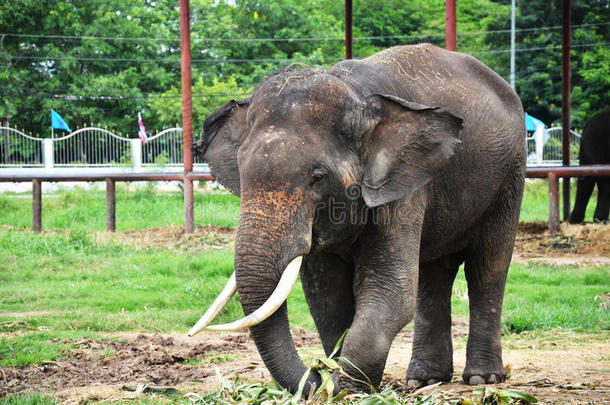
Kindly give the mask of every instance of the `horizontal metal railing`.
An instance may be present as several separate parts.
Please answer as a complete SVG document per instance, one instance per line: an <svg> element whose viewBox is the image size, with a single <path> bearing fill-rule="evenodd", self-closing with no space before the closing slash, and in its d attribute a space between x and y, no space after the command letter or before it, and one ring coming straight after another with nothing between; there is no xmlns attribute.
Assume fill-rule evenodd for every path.
<svg viewBox="0 0 610 405"><path fill-rule="evenodd" d="M196 180L201 181L211 181L215 179L207 172L190 172L186 173L182 172L162 173L99 173L77 174L72 173L64 174L54 174L50 173L34 174L4 174L0 172L0 182L32 182L32 224L34 232L41 232L42 228L42 182L97 182L104 181L106 185L106 225L108 231L112 232L116 232L116 199L115 182L121 182L144 181L192 181ZM193 221L193 217L187 220Z"/></svg>
<svg viewBox="0 0 610 405"><path fill-rule="evenodd" d="M107 230L112 232L116 231L115 192L115 182L148 181L213 181L214 177L208 172L196 172L140 173L108 173L58 174L47 173L39 174L4 174L0 172L0 182L33 182L33 230L39 233L42 229L41 218L42 197L41 188L41 182L95 182L102 181L106 182ZM590 176L610 176L610 165L593 165L589 166L581 166L531 167L526 169L526 178L548 178L549 186L549 230L551 234L556 233L559 228L559 203L558 178L564 178Z"/></svg>

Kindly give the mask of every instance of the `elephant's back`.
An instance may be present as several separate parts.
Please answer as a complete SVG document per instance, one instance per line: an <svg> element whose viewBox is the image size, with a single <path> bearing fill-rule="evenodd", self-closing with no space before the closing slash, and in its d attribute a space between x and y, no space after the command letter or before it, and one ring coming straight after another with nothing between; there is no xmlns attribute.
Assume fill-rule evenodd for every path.
<svg viewBox="0 0 610 405"><path fill-rule="evenodd" d="M363 97L376 93L388 94L433 107L441 107L464 120L466 135L472 133L475 137L481 132L504 137L502 147L506 148L507 138L512 140L512 146L520 144L525 132L525 126L521 102L518 96L506 81L483 63L466 54L448 51L429 44L407 46L397 46L380 52L361 60L344 61L331 68L329 73L341 78L352 86Z"/></svg>

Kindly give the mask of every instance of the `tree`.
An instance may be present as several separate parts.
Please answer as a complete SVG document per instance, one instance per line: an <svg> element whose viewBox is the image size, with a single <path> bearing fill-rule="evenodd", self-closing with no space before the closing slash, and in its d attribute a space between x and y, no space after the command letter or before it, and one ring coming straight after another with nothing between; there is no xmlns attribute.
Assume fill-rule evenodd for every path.
<svg viewBox="0 0 610 405"><path fill-rule="evenodd" d="M243 89L238 86L234 75L224 82L221 82L218 78L214 78L211 85L206 84L202 77L199 77L193 85L192 89L193 103L193 125L195 129L202 124L205 118L219 106L233 98L245 98L252 92L248 89ZM181 91L172 86L171 89L166 92L160 98L154 98L149 101L149 106L154 113L157 114L160 121L166 123L178 123L182 121L182 108Z"/></svg>
<svg viewBox="0 0 610 405"><path fill-rule="evenodd" d="M1 57L6 61L0 75L0 84L10 101L10 107L26 129L47 136L50 125L50 108L58 110L72 127L100 123L116 130L137 136L137 112L145 105L142 101L147 93L164 91L168 82L179 70L179 63L158 65L154 60L166 57L167 48L162 41L142 39L152 32L163 38L177 37L171 35L172 24L165 24L169 20L177 20L177 9L152 1L120 0L62 1L58 0L19 0L0 4L0 31L9 34L4 37ZM151 60L144 63L135 63L134 60Z"/></svg>
<svg viewBox="0 0 610 405"><path fill-rule="evenodd" d="M137 113L142 112L147 127L151 129L171 126L180 121L180 74L179 9L175 0L11 0L0 4L0 118L10 117L13 124L44 136L49 136L49 110L54 107L73 127L98 123L133 137L137 136ZM294 0L191 0L191 32L195 120L198 126L206 114L230 98L243 98L268 75L291 64L329 66L344 57L344 17L343 2L316 0L305 2ZM561 0L517 0L517 90L527 111L548 123L559 120L561 109ZM573 124L579 127L596 111L610 103L609 53L610 31L610 0L573 0L572 100ZM360 0L354 4L354 52L356 57L364 57L393 45L426 42L444 47L445 17L445 0L386 1ZM457 11L458 51L471 53L508 80L509 76L510 18L510 0L460 0Z"/></svg>

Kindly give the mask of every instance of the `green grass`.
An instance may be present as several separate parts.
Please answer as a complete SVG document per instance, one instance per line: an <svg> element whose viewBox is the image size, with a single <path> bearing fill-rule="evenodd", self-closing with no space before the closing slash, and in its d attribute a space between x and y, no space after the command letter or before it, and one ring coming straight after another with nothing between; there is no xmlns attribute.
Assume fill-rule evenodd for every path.
<svg viewBox="0 0 610 405"><path fill-rule="evenodd" d="M0 405L54 405L59 404L59 401L50 396L44 394L38 393L33 394L29 393L27 394L22 394L10 396L4 398L0 398Z"/></svg>
<svg viewBox="0 0 610 405"><path fill-rule="evenodd" d="M526 181L520 216L520 221L527 222L542 221L544 222L548 221L548 210L549 206L548 197L548 181L545 179L528 179ZM589 201L586 211L585 220L591 222L595 209L597 198L597 187L596 187ZM576 180L572 178L571 187L571 208L573 208L576 194ZM560 197L560 216L562 217L563 208L562 198ZM560 195L561 197L562 193L560 184Z"/></svg>
<svg viewBox="0 0 610 405"><path fill-rule="evenodd" d="M162 192L154 190L154 183L132 190L122 183L118 183L116 194L116 222L118 231L184 224L184 206L182 194L178 192ZM42 225L44 229L67 229L91 231L106 229L105 192L102 188L85 189L77 187L73 189L67 189L42 198ZM236 227L239 213L239 199L233 195L226 192L203 193L195 192L194 205L196 225L214 225ZM32 227L32 205L31 196L23 197L0 193L0 224L22 227Z"/></svg>
<svg viewBox="0 0 610 405"><path fill-rule="evenodd" d="M30 333L23 335L10 338L0 337L0 366L26 366L32 364L40 364L46 361L54 361L63 357L70 351L71 345L56 341L57 336L48 332L42 332L40 333Z"/></svg>
<svg viewBox="0 0 610 405"><path fill-rule="evenodd" d="M211 250L199 254L167 249L134 250L111 243L97 245L82 231L38 235L29 231L0 228L0 332L27 332L21 336L3 337L0 341L0 365L22 365L60 358L65 351L62 343L49 341L50 337L73 339L105 332L129 331L152 332L186 331L196 322L220 291L233 270L233 252L226 250ZM291 295L288 305L294 312L293 319L297 325L314 329L300 285ZM219 322L233 320L243 316L238 300L234 299L218 318ZM23 316L2 315L14 312Z"/></svg>
<svg viewBox="0 0 610 405"><path fill-rule="evenodd" d="M0 316L0 333L20 331L24 334L2 336L0 343L0 365L24 365L60 359L69 352L69 341L85 336L97 336L101 333L122 331L151 332L188 331L222 288L232 271L233 253L227 250L213 250L197 253L166 249L137 250L110 243L96 244L82 231L39 234L17 229L0 229L0 314L17 313ZM595 333L610 329L610 311L601 309L593 297L610 289L610 268L574 268L563 266L531 265L513 265L509 273L504 306L505 329L509 331L544 330L560 327ZM299 283L288 301L291 324L310 330L315 330ZM454 316L467 317L466 283L461 271L454 287ZM218 318L219 323L243 316L238 300L234 299Z"/></svg>
<svg viewBox="0 0 610 405"><path fill-rule="evenodd" d="M610 311L603 309L595 299L598 294L610 290L610 267L584 267L554 266L539 264L531 264L525 265L513 264L509 270L503 306L503 324L506 331L516 333L535 330L549 330L555 328L566 328L584 332L597 332L610 330ZM463 271L460 271L454 284L452 304L453 314L467 319L468 313L467 286Z"/></svg>

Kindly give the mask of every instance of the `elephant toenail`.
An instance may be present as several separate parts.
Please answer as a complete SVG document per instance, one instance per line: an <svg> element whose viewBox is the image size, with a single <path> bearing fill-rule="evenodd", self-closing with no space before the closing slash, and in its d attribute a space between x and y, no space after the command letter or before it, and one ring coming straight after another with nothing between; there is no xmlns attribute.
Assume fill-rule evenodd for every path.
<svg viewBox="0 0 610 405"><path fill-rule="evenodd" d="M488 383L492 384L496 384L498 383L498 379L496 375L492 373L488 380Z"/></svg>
<svg viewBox="0 0 610 405"><path fill-rule="evenodd" d="M480 376L476 375L474 375L470 377L469 382L470 385L480 385L485 383L484 379Z"/></svg>
<svg viewBox="0 0 610 405"><path fill-rule="evenodd" d="M415 379L411 379L407 381L407 387L410 388L417 388L421 386L422 385L420 381Z"/></svg>
<svg viewBox="0 0 610 405"><path fill-rule="evenodd" d="M436 379L429 379L426 384L428 385L432 385L438 382L437 381Z"/></svg>

